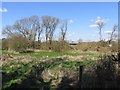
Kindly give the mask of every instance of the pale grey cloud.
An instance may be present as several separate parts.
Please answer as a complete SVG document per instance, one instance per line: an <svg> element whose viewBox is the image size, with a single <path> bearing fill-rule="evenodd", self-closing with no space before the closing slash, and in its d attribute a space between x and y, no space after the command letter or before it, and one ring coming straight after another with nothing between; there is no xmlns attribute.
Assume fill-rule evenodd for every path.
<svg viewBox="0 0 120 90"><path fill-rule="evenodd" d="M99 25L93 24L88 26L92 28L94 27L97 27Z"/></svg>
<svg viewBox="0 0 120 90"><path fill-rule="evenodd" d="M101 22L105 23L106 22L102 19L99 19L95 21L96 24Z"/></svg>
<svg viewBox="0 0 120 90"><path fill-rule="evenodd" d="M99 16L98 15L94 21L92 18L90 21L92 20L93 24L89 25L89 27L94 28L92 27L97 27L98 25L96 24L100 23L104 23L104 24L109 21L111 20L109 18L103 19Z"/></svg>
<svg viewBox="0 0 120 90"><path fill-rule="evenodd" d="M77 33L75 32L71 32L73 33L69 33L68 36L69 37L77 35Z"/></svg>
<svg viewBox="0 0 120 90"><path fill-rule="evenodd" d="M69 23L73 23L73 22L72 18L70 21L69 19Z"/></svg>
<svg viewBox="0 0 120 90"><path fill-rule="evenodd" d="M103 33L110 34L113 32L109 30L108 30Z"/></svg>
<svg viewBox="0 0 120 90"><path fill-rule="evenodd" d="M97 16L97 20L100 20L102 18L99 16Z"/></svg>
<svg viewBox="0 0 120 90"><path fill-rule="evenodd" d="M102 22L105 23L105 20L103 18L102 20L100 16L98 16L95 21L95 24Z"/></svg>
<svg viewBox="0 0 120 90"><path fill-rule="evenodd" d="M5 8L0 8L0 12L6 12L9 11Z"/></svg>

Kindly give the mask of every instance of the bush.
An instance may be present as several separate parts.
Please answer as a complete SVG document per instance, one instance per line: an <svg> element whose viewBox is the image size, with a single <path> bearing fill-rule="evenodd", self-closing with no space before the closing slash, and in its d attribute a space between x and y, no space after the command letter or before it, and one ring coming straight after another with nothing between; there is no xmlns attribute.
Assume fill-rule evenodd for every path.
<svg viewBox="0 0 120 90"><path fill-rule="evenodd" d="M120 81L120 76L118 70L118 61L117 63L118 58L117 55L106 55L104 56L100 56L100 58L94 65L89 67L89 68L84 69L85 71L84 70L82 77L83 75L82 82L82 88L120 88L118 81L119 83Z"/></svg>
<svg viewBox="0 0 120 90"><path fill-rule="evenodd" d="M8 50L8 44L9 40L7 39L3 39L2 42L2 50Z"/></svg>
<svg viewBox="0 0 120 90"><path fill-rule="evenodd" d="M45 43L47 42L42 42L40 46L40 49L45 50L49 50L49 44Z"/></svg>
<svg viewBox="0 0 120 90"><path fill-rule="evenodd" d="M101 58L97 63L96 67L95 68L95 74L97 82L96 87L104 88L108 88L113 87L111 88L116 87L117 87L116 76L117 76L116 73L117 75L116 70L117 72L116 68L116 64L115 59L117 59L117 56L116 58L113 54L112 56L105 56L101 57Z"/></svg>
<svg viewBox="0 0 120 90"><path fill-rule="evenodd" d="M56 52L60 52L65 51L72 49L69 44L63 41L55 41L57 42L53 42L51 47L51 51L52 50Z"/></svg>
<svg viewBox="0 0 120 90"><path fill-rule="evenodd" d="M27 47L28 44L26 39L20 35L15 35L11 37L11 39L10 37L8 42L9 46L7 46L11 49L19 52L20 51L22 51L28 48Z"/></svg>
<svg viewBox="0 0 120 90"><path fill-rule="evenodd" d="M33 50L23 50L19 51L19 53L33 53L35 51Z"/></svg>
<svg viewBox="0 0 120 90"><path fill-rule="evenodd" d="M96 42L80 42L82 43L78 43L76 49L84 51L89 51L87 50L94 51L95 51L98 43Z"/></svg>
<svg viewBox="0 0 120 90"><path fill-rule="evenodd" d="M39 49L46 50L51 50L56 52L60 52L65 51L72 49L72 47L70 47L70 46L67 42L57 41L53 41L52 44L47 43L45 42L41 43L41 48Z"/></svg>
<svg viewBox="0 0 120 90"><path fill-rule="evenodd" d="M118 46L119 46L117 42L112 42L112 47L109 47L111 52L118 52Z"/></svg>

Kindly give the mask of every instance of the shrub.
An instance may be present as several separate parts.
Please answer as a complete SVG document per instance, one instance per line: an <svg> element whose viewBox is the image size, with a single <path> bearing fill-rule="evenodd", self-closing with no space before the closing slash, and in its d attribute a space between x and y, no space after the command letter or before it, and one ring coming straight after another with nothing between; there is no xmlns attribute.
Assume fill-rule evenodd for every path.
<svg viewBox="0 0 120 90"><path fill-rule="evenodd" d="M92 66L91 66L84 71L82 77L83 75L82 82L82 88L116 88L120 87L118 82L120 82L120 76L118 70L118 65L117 67L118 63L117 61L118 59L117 55L106 55L104 56L100 56L100 59Z"/></svg>
<svg viewBox="0 0 120 90"><path fill-rule="evenodd" d="M20 51L22 51L28 48L27 47L28 44L26 39L20 35L15 35L10 38L9 39L8 43L9 45L10 50L11 49L19 52Z"/></svg>
<svg viewBox="0 0 120 90"><path fill-rule="evenodd" d="M2 50L8 50L8 44L9 40L7 39L3 39L2 42Z"/></svg>
<svg viewBox="0 0 120 90"><path fill-rule="evenodd" d="M117 42L112 42L112 47L109 47L111 52L118 52L118 46L119 46Z"/></svg>
<svg viewBox="0 0 120 90"><path fill-rule="evenodd" d="M69 44L63 41L57 41L53 43L52 42L51 50L56 51L54 52L59 52L66 51L72 49Z"/></svg>
<svg viewBox="0 0 120 90"><path fill-rule="evenodd" d="M105 56L101 57L100 61L99 59L95 68L95 74L97 82L96 86L97 85L96 87L105 88L116 87L116 83L117 85L116 80L116 62L113 60L116 59L112 57L114 56Z"/></svg>
<svg viewBox="0 0 120 90"><path fill-rule="evenodd" d="M52 44L47 43L45 42L41 43L41 48L39 49L46 50L51 50L56 52L60 52L65 51L72 49L72 47L70 47L70 46L67 42L57 41L53 41Z"/></svg>
<svg viewBox="0 0 120 90"><path fill-rule="evenodd" d="M20 50L19 53L33 53L35 51L33 50Z"/></svg>
<svg viewBox="0 0 120 90"><path fill-rule="evenodd" d="M91 51L95 51L98 43L96 42L80 42L82 43L78 43L76 48L79 50L86 51L90 50Z"/></svg>

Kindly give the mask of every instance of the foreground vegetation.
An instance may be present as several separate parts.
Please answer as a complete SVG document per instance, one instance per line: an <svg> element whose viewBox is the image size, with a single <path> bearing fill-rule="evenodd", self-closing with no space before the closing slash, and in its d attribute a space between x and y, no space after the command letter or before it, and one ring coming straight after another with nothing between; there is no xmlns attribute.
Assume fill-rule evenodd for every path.
<svg viewBox="0 0 120 90"><path fill-rule="evenodd" d="M43 82L41 77L42 76L40 76L43 71L48 70L57 70L58 67L62 67L63 69L68 68L77 68L82 65L92 65L96 63L93 61L88 60L83 62L70 61L66 61L59 58L55 58L57 59L53 59L46 62L42 62L34 60L30 62L10 62L2 66L3 82L3 89L19 86L24 85L23 83L26 83L23 81L27 81L25 80L29 79L29 82L25 84L25 87L23 86L21 87L33 88L40 88L43 83L48 83L51 78L52 77L48 77L48 80L44 81L43 79ZM53 73L53 79L56 78L56 79L59 78L59 73L56 73L56 77Z"/></svg>
<svg viewBox="0 0 120 90"><path fill-rule="evenodd" d="M33 60L28 62L20 61L16 61L12 60L2 66L3 84L3 89L18 88L32 88L43 89L43 90L56 88L61 90L65 88L79 88L81 84L82 89L83 88L108 88L113 87L117 88L120 86L116 83L120 82L119 69L119 67L117 67L117 62L114 60L118 60L118 57L116 56L104 56L106 57L102 57L97 61L89 60L77 61L73 61L65 59L59 58L48 58L48 60L44 61L43 61L36 59L33 58ZM82 82L80 84L79 82L80 78L79 80L80 71L79 73L80 66L83 66L82 78Z"/></svg>

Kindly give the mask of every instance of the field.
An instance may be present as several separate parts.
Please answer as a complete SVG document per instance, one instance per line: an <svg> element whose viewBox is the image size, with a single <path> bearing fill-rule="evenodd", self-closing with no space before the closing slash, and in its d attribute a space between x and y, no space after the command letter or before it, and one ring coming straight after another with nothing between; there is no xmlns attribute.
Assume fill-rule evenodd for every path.
<svg viewBox="0 0 120 90"><path fill-rule="evenodd" d="M67 68L69 72L66 73L71 73L69 69L73 69L72 72L74 71L75 72L79 67L80 66L88 66L93 65L97 62L94 60L89 60L93 58L93 57L97 59L98 55L97 54L88 52L84 53L72 53L54 52L42 51L38 51L40 52L30 53L14 54L10 54L11 57L8 57L6 61L5 59L3 62L2 70L3 76L3 86L4 90L6 88L16 87L16 85L20 87L22 84L24 88L24 82L24 81L29 80L30 80L33 76L35 80L32 81L27 84L32 84L32 86L30 85L26 85L25 87L30 88L36 87L40 88L40 85L44 83L44 84L50 81L49 80L53 78L53 81L56 81L56 77L57 78L61 79L65 74ZM52 76L48 76L44 77L43 81L40 80L40 77L36 77L37 73L39 73L38 75L45 72L47 70L51 70L50 74L51 73L54 75ZM3 49L2 54L6 56L8 55L8 52L5 50L4 51ZM52 87L56 87L60 82L60 81L56 83L57 84L52 86ZM65 69L66 70L61 71L61 69ZM84 58L87 56L88 56L88 58ZM78 57L78 59L74 58L77 57ZM49 74L48 71L47 74ZM55 74L56 72L57 76ZM34 84L31 83L35 82L34 83ZM30 58L31 57L33 58ZM75 71L74 70L75 68Z"/></svg>
<svg viewBox="0 0 120 90"><path fill-rule="evenodd" d="M105 72L103 72L104 71L104 67L106 67L106 66L102 66L100 63L100 67L103 68L102 70L99 70L98 68L97 69L94 69L96 67L96 65L99 65L99 64L97 64L101 55L101 54L97 54L92 52L82 52L82 53L79 53L78 52L76 53L75 52L74 53L72 52L70 53L70 52L68 53L68 52L53 52L53 51L46 51L45 50L43 51L41 50L41 51L37 51L33 53L22 53L22 54L18 53L15 54L15 53L10 53L7 50L2 50L2 59L3 59L3 62L2 62L3 64L1 68L2 68L2 75L3 75L3 89L10 89L10 88L36 88L36 89L49 89L57 88L58 89L70 88L71 86L72 88L79 88L79 86L80 86L84 88L84 87L99 87L97 82L97 84L95 84L96 82L95 80L97 80L97 79L95 79L96 78L96 75L93 74L96 73L98 74L98 72L95 72L96 70L99 70L99 72L103 72L103 75L106 74L106 78L108 78L109 76L108 77L106 73L108 73L110 69L111 70L110 68L113 68L113 66L112 65L114 65L114 62L109 61L112 63L110 67L107 66L107 68L109 68L109 70L106 71L105 69ZM82 66L84 71L82 71L83 75L82 79L79 79L79 75L81 75L79 70L80 70L80 68ZM80 82L80 80L82 80L82 84L80 85L78 82ZM109 73L109 75L112 75L113 76L112 73ZM107 60L107 62L109 63L108 61L110 60ZM105 63L106 63L106 60L105 60ZM107 65L107 64L105 64L105 65ZM86 75L88 75L87 77ZM104 64L104 61L103 64Z"/></svg>

